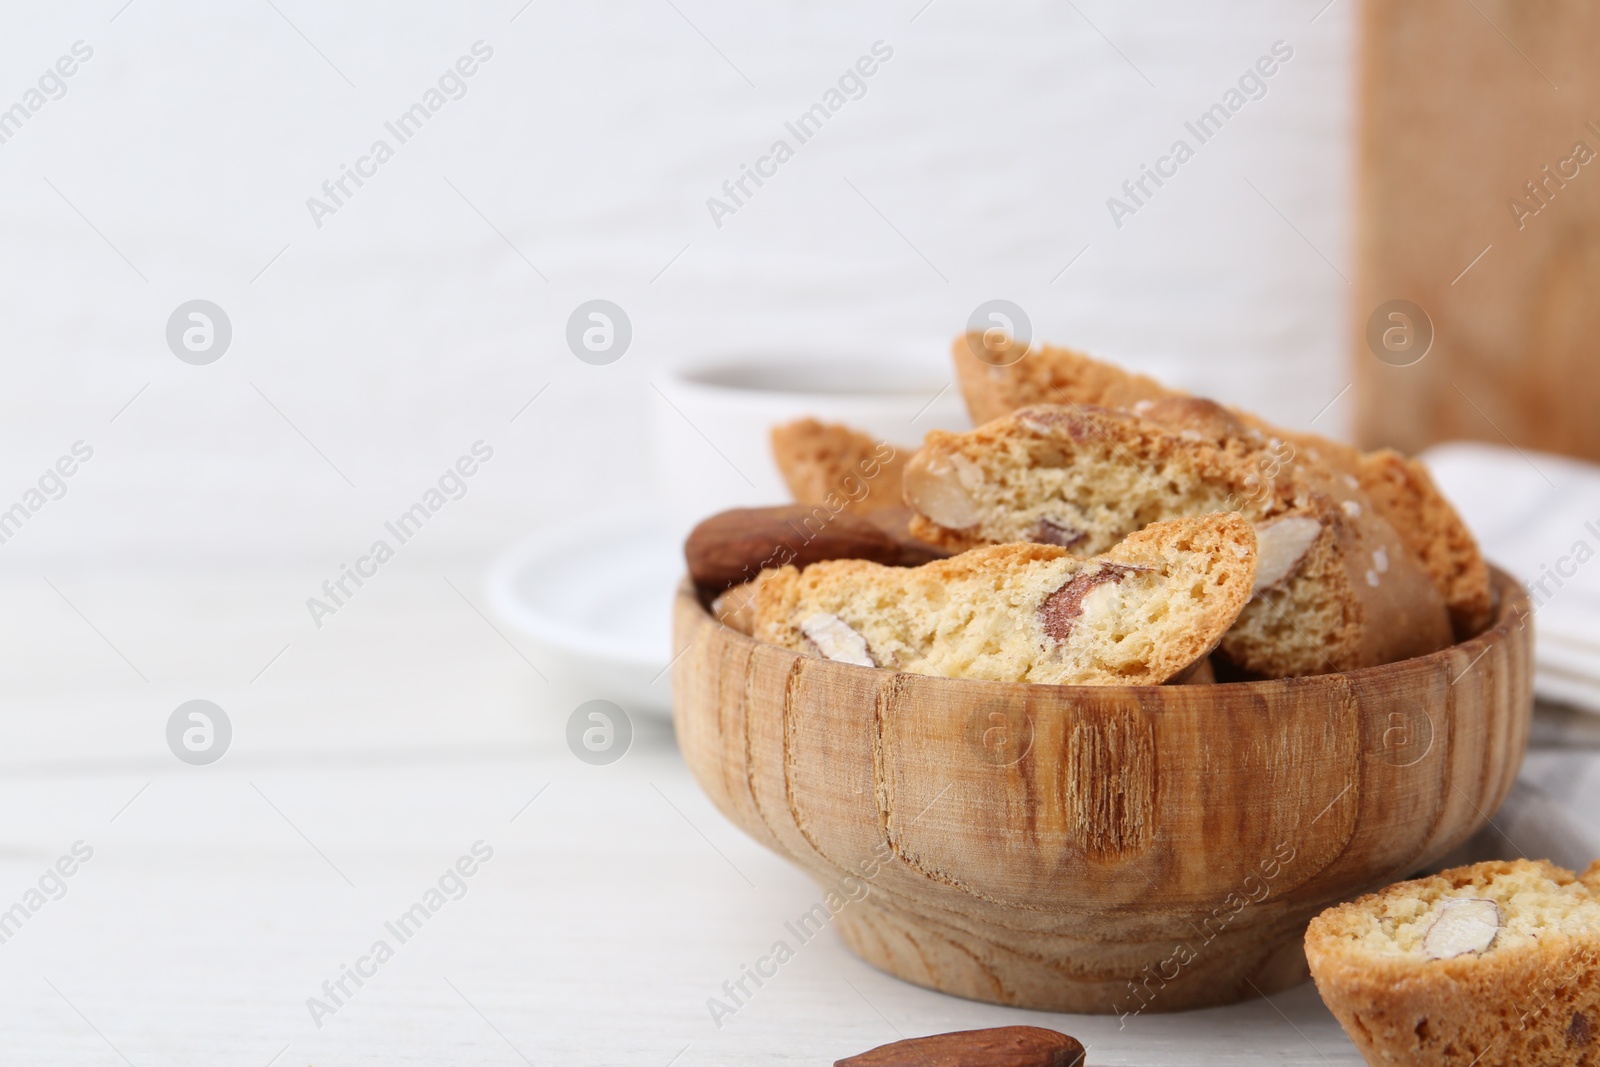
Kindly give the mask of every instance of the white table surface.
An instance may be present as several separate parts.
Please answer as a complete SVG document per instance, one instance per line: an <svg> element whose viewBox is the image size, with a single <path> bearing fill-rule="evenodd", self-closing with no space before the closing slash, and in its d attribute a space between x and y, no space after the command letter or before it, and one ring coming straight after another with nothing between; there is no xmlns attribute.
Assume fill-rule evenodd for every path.
<svg viewBox="0 0 1600 1067"><path fill-rule="evenodd" d="M484 0L392 10L376 4L111 2L13 6L0 24L1 108L79 38L96 57L3 148L0 275L0 508L79 438L97 457L0 555L0 912L80 839L94 857L0 949L0 1063L316 1065L351 1063L821 1064L900 1036L1018 1020L1058 1026L1089 1043L1091 1064L1356 1064L1355 1054L1308 986L1254 1005L1129 1021L1008 1011L915 989L856 962L830 933L813 941L720 1030L705 1003L817 899L816 887L720 818L691 782L664 726L641 719L633 750L615 766L587 767L565 748L564 720L587 694L551 685L480 614L485 556L558 519L647 493L648 406L671 365L733 351L894 352L944 368L946 345L978 303L1001 295L1028 308L1038 337L1074 344L1298 426L1333 432L1349 418L1345 348L1354 5L1257 0L1143 5L747 4L716 0L623 6ZM309 626L304 599L479 437L499 450L487 474L320 631ZM897 49L893 64L738 218L717 227L704 201L880 37ZM497 57L338 217L316 226L304 200L480 37ZM1295 60L1137 219L1113 223L1105 201L1280 38ZM462 900L450 903L319 1030L305 1004L478 839L496 849ZM596 295L622 303L634 323L635 348L610 368L577 363L562 340L571 310ZM162 339L172 309L197 296L219 302L233 321L233 348L210 367L178 363ZM229 754L209 768L180 764L163 739L173 708L197 697L225 707L236 732ZM1600 811L1594 736L1534 755L1529 770L1574 811Z"/></svg>
<svg viewBox="0 0 1600 1067"><path fill-rule="evenodd" d="M1309 984L1265 1001L1206 1011L1131 1019L1036 1014L954 999L905 984L856 961L831 932L808 943L744 1008L717 1028L705 1000L772 944L819 893L806 878L724 821L693 784L663 722L637 715L634 747L616 765L586 766L565 748L564 720L584 695L541 680L529 664L452 590L482 600L472 564L402 563L318 633L298 617L313 567L264 571L8 571L0 581L6 738L1 777L0 908L8 907L79 839L95 854L0 950L0 1059L7 1063L277 1065L361 1063L822 1064L898 1037L1014 1022L1054 1026L1086 1042L1092 1064L1353 1064L1361 1062ZM305 1002L371 945L460 856L481 839L494 857L336 1013L315 1026ZM226 757L207 768L182 764L165 748L164 727L173 707L200 696L227 710L236 734ZM1573 799L1594 786L1590 750L1536 754Z"/></svg>

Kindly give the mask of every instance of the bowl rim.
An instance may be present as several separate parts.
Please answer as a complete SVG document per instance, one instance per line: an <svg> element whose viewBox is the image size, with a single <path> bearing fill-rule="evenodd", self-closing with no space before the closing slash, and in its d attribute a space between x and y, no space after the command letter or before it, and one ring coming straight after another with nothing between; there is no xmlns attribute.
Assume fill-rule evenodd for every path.
<svg viewBox="0 0 1600 1067"><path fill-rule="evenodd" d="M1535 615L1526 589L1513 575L1490 563L1488 567L1493 608L1491 620L1478 634L1423 655L1348 671L1270 679L1218 682L1201 686L1179 685L1063 685L938 676L818 659L819 663L842 670L879 672L884 676L898 675L961 686L1005 686L1012 690L1096 694L1119 693L1189 693L1206 690L1225 690L1231 693L1281 691L1286 688L1326 687L1334 688L1379 677L1450 668L1455 658L1468 649L1475 653L1461 672L1452 678L1451 685L1463 678L1492 646L1508 640L1513 625L1530 626ZM738 647L751 647L798 657L804 654L763 642L719 622L711 614L689 575L683 576L677 596L691 600L703 620L728 631L722 637ZM681 656L686 649L675 649L675 656Z"/></svg>

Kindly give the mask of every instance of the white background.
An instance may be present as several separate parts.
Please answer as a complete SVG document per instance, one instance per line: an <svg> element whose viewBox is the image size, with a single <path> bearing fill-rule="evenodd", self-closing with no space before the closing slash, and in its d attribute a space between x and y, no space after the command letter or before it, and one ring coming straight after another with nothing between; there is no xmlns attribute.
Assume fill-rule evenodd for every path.
<svg viewBox="0 0 1600 1067"><path fill-rule="evenodd" d="M113 0L109 3L8 5L0 45L0 103L11 104L78 39L95 55L0 151L0 353L0 499L13 500L77 438L97 451L68 494L0 550L0 566L27 556L193 561L303 555L336 565L479 437L498 450L468 499L434 523L415 555L492 551L522 531L645 489L644 412L667 365L711 352L895 352L942 368L948 343L980 301L1002 296L1025 307L1039 337L1076 345L1305 426L1342 390L1351 81L1350 3L1263 3L900 4L564 3L331 5ZM704 203L881 39L895 55L748 205L717 229ZM495 56L339 213L317 229L305 204L480 38ZM1278 39L1295 53L1254 101L1118 231L1104 201L1159 156ZM580 365L562 339L568 313L596 295L621 303L635 324L632 350L609 368ZM208 368L180 364L163 342L168 314L194 297L219 303L233 321L232 349ZM547 382L552 388L513 426L509 418ZM1348 397L1316 423L1337 433Z"/></svg>
<svg viewBox="0 0 1600 1067"><path fill-rule="evenodd" d="M1002 296L1029 311L1036 337L1074 344L1296 425L1341 429L1352 63L1349 0L1207 4L732 3L710 0L316 5L299 0L6 5L0 26L0 108L81 39L95 55L0 151L0 508L13 503L80 438L95 456L0 552L0 909L79 838L96 858L0 952L1 1060L84 1063L821 1063L906 1034L1019 1021L1053 1025L1089 1040L1094 1064L1357 1062L1309 985L1267 1003L1135 1022L1043 1016L951 1000L870 971L828 934L720 1031L703 1003L817 897L815 886L724 822L692 784L664 727L640 716L633 752L607 769L575 761L563 737L567 716L589 693L542 680L558 668L483 616L486 563L521 536L594 512L651 505L651 388L674 366L713 353L894 354L943 373L948 344L979 302ZM316 1030L304 1002L479 837L497 858L350 1006ZM496 456L346 610L314 630L304 601L480 438ZM1104 204L1281 39L1295 58L1120 231ZM704 204L881 39L894 57L735 217L715 227ZM480 39L494 57L320 229L305 204ZM209 769L174 760L163 732L174 707L197 696L219 702L233 721L233 748ZM627 309L635 340L619 363L588 367L567 351L564 324L577 303L598 296ZM232 319L232 348L209 367L180 363L163 339L172 309L195 297L216 301Z"/></svg>

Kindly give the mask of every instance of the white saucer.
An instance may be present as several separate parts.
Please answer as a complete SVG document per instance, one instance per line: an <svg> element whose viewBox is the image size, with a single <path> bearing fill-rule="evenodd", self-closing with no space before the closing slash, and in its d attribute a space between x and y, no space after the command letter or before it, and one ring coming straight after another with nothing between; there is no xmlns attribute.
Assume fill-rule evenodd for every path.
<svg viewBox="0 0 1600 1067"><path fill-rule="evenodd" d="M488 599L494 613L539 648L541 665L556 680L618 702L628 711L670 716L671 609L674 594L685 570L679 538L645 515L627 514L586 520L547 531L515 546L497 561L488 575Z"/></svg>

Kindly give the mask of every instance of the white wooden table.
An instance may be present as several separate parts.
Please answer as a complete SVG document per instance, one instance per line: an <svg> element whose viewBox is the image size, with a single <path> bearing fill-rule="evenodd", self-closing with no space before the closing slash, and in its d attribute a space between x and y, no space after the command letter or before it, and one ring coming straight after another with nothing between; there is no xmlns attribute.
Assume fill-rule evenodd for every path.
<svg viewBox="0 0 1600 1067"><path fill-rule="evenodd" d="M1131 1019L1042 1015L948 998L882 975L851 957L831 932L810 941L732 1017L715 1026L706 1003L812 905L818 891L794 869L748 840L709 805L686 773L665 723L636 715L633 749L613 766L586 766L565 747L565 718L585 696L546 682L454 589L481 604L476 565L402 561L320 632L306 625L302 600L321 578L313 566L253 572L4 571L0 639L6 742L0 768L0 908L10 908L81 840L94 854L0 946L0 1061L8 1063L286 1065L380 1063L707 1065L821 1063L903 1036L1016 1022L1056 1027L1086 1042L1092 1064L1355 1064L1361 1062L1310 986L1235 1008ZM228 754L210 767L183 764L166 748L165 724L174 707L191 698L211 699L227 711L235 733ZM388 928L480 841L494 853L403 942ZM308 1005L382 939L394 951L316 1021ZM1592 763L1541 754L1576 796L1596 786Z"/></svg>

